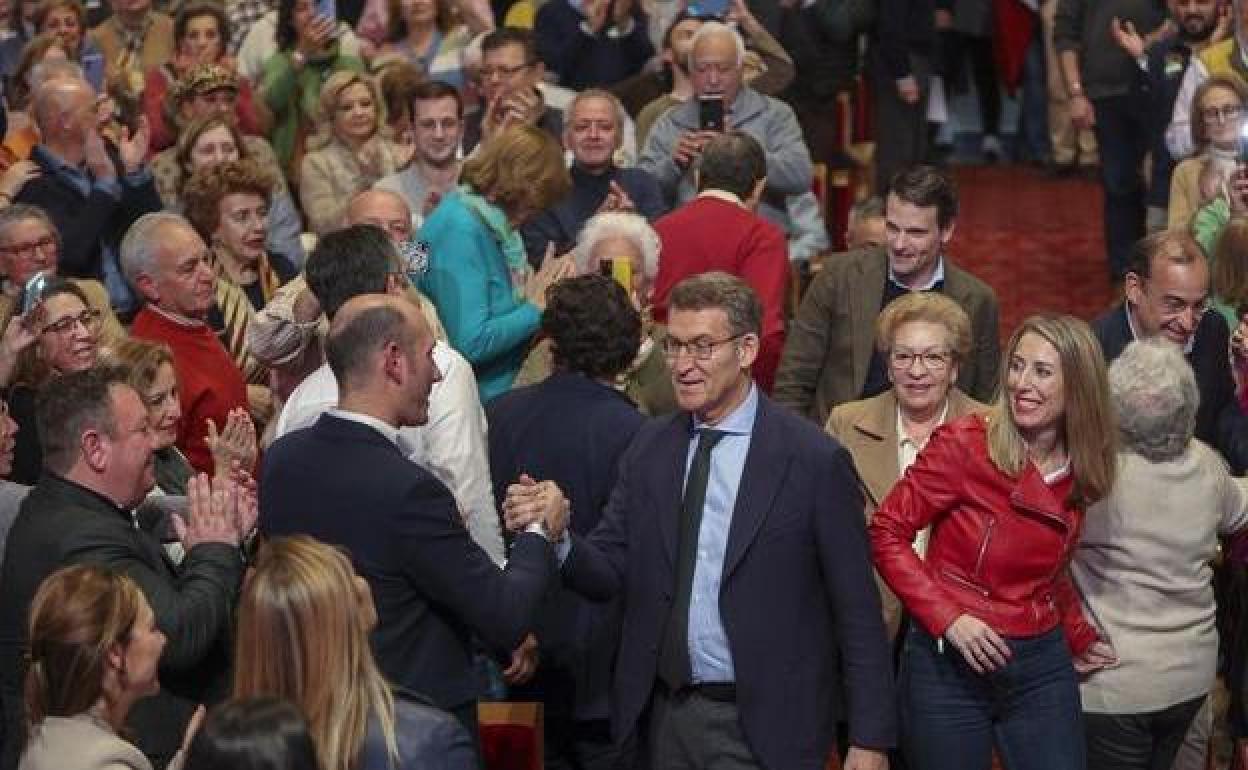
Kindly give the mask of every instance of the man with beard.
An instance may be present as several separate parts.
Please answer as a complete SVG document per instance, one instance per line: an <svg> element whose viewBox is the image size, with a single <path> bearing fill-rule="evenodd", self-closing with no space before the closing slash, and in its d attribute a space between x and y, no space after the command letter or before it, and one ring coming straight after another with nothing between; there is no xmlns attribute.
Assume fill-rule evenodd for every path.
<svg viewBox="0 0 1248 770"><path fill-rule="evenodd" d="M1166 144L1166 130L1174 113L1179 89L1193 56L1229 35L1229 16L1224 14L1225 6L1223 0L1175 0L1169 5L1173 20L1177 25L1177 34L1169 35L1151 44L1129 24L1115 24L1112 30L1117 44L1141 65L1147 90L1151 156L1150 184L1147 200L1147 219L1149 232L1166 226L1172 172L1176 163ZM1191 133L1185 125L1185 136Z"/></svg>
<svg viewBox="0 0 1248 770"><path fill-rule="evenodd" d="M1175 162L1190 155L1196 150L1191 134L1192 102L1196 91L1211 75L1224 75L1237 81L1243 86L1248 87L1248 78L1244 71L1244 62L1248 52L1248 4L1240 0L1233 0L1229 23L1233 26L1234 34L1229 36L1214 33L1208 45L1194 52L1182 80L1174 105L1174 112L1166 133L1166 143ZM1188 25L1184 21L1184 35Z"/></svg>
<svg viewBox="0 0 1248 770"><path fill-rule="evenodd" d="M439 81L429 81L416 86L412 95L412 119L416 156L411 164L402 171L386 176L376 183L375 188L392 191L403 197L412 213L413 229L431 212L445 193L453 189L458 182L461 164L459 158L460 144L464 134L464 119L462 97L454 87Z"/></svg>
<svg viewBox="0 0 1248 770"><path fill-rule="evenodd" d="M622 143L623 107L612 93L599 89L588 89L577 94L567 108L563 136L564 146L574 157L570 172L573 187L567 196L523 226L522 231L529 260L535 269L539 268L549 244L555 244L556 250L565 251L575 240L584 223L597 213L608 211L636 212L651 222L668 210L654 176L641 169L617 167L615 156Z"/></svg>
<svg viewBox="0 0 1248 770"><path fill-rule="evenodd" d="M1140 92L1137 64L1114 42L1113 30L1121 25L1148 36L1165 21L1161 5L1149 0L1059 0L1055 21L1054 44L1058 52L1062 74L1071 97L1070 108L1071 121L1078 130L1094 128L1101 157L1101 176L1104 198L1103 219L1110 279L1121 280L1126 270L1131 247L1145 232L1144 188L1139 169L1149 148L1148 102Z"/></svg>

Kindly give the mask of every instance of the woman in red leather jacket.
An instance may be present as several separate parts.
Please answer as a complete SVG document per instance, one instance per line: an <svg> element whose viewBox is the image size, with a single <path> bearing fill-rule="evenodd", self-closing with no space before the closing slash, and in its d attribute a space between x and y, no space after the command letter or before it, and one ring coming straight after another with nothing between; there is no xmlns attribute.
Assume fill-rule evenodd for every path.
<svg viewBox="0 0 1248 770"><path fill-rule="evenodd" d="M903 649L900 682L905 757L911 770L988 770L994 745L1008 770L1085 770L1086 760L1076 668L1089 671L1115 662L1111 651L1084 619L1067 570L1078 539L1085 507L1108 493L1115 469L1115 434L1102 352L1086 323L1067 316L1041 315L1026 319L1007 344L1001 391L989 415L964 417L938 429L916 461L881 504L869 528L878 571L902 601L912 621ZM933 526L924 562L911 547L916 532Z"/></svg>

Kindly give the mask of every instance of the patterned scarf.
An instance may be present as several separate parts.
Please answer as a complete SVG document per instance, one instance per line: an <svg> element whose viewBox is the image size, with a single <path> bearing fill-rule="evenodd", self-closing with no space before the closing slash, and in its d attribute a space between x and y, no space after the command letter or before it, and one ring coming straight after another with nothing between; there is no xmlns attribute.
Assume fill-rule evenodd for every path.
<svg viewBox="0 0 1248 770"><path fill-rule="evenodd" d="M245 291L228 276L214 252L214 266L217 272L216 293L216 304L222 318L222 326L218 335L248 384L268 384L268 369L251 355L246 342L246 332L248 325L256 310ZM264 301L268 302L280 285L280 280L267 259L267 255L262 255L257 265L258 281Z"/></svg>
<svg viewBox="0 0 1248 770"><path fill-rule="evenodd" d="M505 213L502 209L484 198L467 185L462 185L457 189L465 205L469 210L476 214L491 232L503 253L510 275L514 297L520 302L524 299L525 286L531 271L521 234L509 224Z"/></svg>

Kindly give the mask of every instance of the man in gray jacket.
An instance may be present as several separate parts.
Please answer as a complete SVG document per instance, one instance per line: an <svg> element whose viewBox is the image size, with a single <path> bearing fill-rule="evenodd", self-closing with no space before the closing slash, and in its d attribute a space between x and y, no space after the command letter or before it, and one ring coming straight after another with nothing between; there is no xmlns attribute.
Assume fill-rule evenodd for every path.
<svg viewBox="0 0 1248 770"><path fill-rule="evenodd" d="M696 196L692 171L706 143L718 132L729 129L741 131L753 137L763 146L767 160L767 184L757 212L787 231L789 227L785 209L785 197L810 192L813 170L810 155L794 112L788 105L743 85L745 46L741 36L733 28L718 22L706 22L696 33L692 43L689 62L694 98L670 109L657 119L647 138L638 166L655 175L672 209ZM703 126L703 102L718 102L723 105L722 126Z"/></svg>

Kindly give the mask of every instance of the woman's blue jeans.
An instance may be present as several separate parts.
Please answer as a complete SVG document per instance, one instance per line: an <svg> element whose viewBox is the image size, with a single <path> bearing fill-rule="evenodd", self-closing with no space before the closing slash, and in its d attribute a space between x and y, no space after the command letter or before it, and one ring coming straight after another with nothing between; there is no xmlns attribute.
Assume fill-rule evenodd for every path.
<svg viewBox="0 0 1248 770"><path fill-rule="evenodd" d="M1058 628L1033 638L1006 639L1013 655L1003 668L985 675L976 674L949 643L941 645L914 622L904 643L900 676L901 710L905 758L909 770L989 770L994 745L1007 770L1086 770L1086 749L1078 684L1062 629Z"/></svg>

